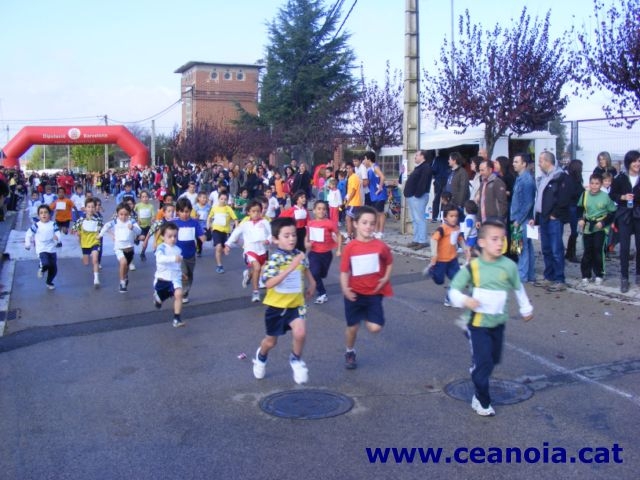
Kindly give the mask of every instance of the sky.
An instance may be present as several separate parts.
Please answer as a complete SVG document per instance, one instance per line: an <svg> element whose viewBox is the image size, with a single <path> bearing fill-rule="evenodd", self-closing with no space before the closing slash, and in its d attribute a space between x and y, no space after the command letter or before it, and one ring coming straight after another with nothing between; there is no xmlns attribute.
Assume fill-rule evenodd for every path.
<svg viewBox="0 0 640 480"><path fill-rule="evenodd" d="M134 123L150 130L152 117L156 119L156 132L167 134L180 123L180 75L172 72L189 61L253 63L264 57L268 40L267 27L287 0L184 0L177 2L162 0L112 0L105 2L90 0L3 0L0 4L0 42L0 146L26 125L99 125L108 116L111 125ZM543 17L551 9L552 36L573 24L579 27L590 20L593 11L592 0L419 0L421 68L432 69L444 39L451 35L451 6L456 19L468 8L473 21L487 28L518 18L525 4L531 15ZM350 44L357 57L357 76L361 65L367 79L383 80L387 60L393 68L403 68L405 0L344 0L343 16L354 6L343 28L351 34ZM566 120L602 117L602 96L589 99L572 100L565 112ZM333 6L334 0L324 3Z"/></svg>

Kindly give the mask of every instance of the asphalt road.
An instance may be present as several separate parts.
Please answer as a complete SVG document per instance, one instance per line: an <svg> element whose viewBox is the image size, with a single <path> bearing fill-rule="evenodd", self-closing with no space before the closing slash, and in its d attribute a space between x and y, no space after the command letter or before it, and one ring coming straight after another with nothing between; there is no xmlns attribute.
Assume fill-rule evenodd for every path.
<svg viewBox="0 0 640 480"><path fill-rule="evenodd" d="M421 278L422 260L396 253L393 280L395 296L384 301L387 325L377 337L362 330L357 346L359 368L351 372L343 369L344 315L335 262L328 280L330 302L309 307L307 343L304 354L311 379L306 387L295 386L287 360L291 338L285 337L270 355L265 380L253 379L250 359L264 333L262 305L249 303L250 291L240 288L241 254L236 250L226 260L227 273L217 276L209 246L195 268L196 284L184 309L185 328L172 329L170 305L154 310L151 295L154 261L136 262L128 294L118 294L115 257L104 256L101 289L93 290L91 272L78 258L61 258L56 291L48 291L37 277L35 259L17 260L10 308L20 317L8 322L8 333L0 339L0 469L3 479L199 479L222 478L313 479L524 478L602 478L637 479L640 469L638 430L640 426L640 312L637 306L573 291L553 295L528 286L536 317L526 324L517 319L515 304L507 331L503 363L495 370L494 378L521 382L534 390L534 396L519 404L497 406L495 418L479 418L467 404L445 394L447 384L468 378L469 356L467 340L453 322L462 311L443 307L444 289ZM311 388L339 392L354 399L354 409L343 415L320 420L281 419L262 412L258 402L272 393ZM392 451L386 463L371 463L366 448L443 448L441 462L421 463L418 450L413 462L395 462ZM539 450L539 462L490 463L487 454L494 448L520 448L532 461ZM551 463L552 454L558 455L566 448L568 463ZM585 458L598 461L569 463L586 446ZM468 453L473 447L485 448L485 455ZM454 450L458 456L467 463L455 462Z"/></svg>

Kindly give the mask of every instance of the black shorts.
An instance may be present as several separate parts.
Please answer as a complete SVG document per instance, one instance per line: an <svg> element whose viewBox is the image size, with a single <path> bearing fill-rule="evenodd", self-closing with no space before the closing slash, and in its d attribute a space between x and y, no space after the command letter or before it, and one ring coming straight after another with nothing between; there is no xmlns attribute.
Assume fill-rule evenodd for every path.
<svg viewBox="0 0 640 480"><path fill-rule="evenodd" d="M94 251L100 252L100 245L98 244L96 245L91 246L93 247L86 248L82 248L82 251L83 255L89 255Z"/></svg>
<svg viewBox="0 0 640 480"><path fill-rule="evenodd" d="M219 231L217 230L212 230L211 233L213 241L213 245L216 246L220 244L224 245L228 238L229 233Z"/></svg>
<svg viewBox="0 0 640 480"><path fill-rule="evenodd" d="M56 221L57 224L59 228L69 228L70 224L70 221Z"/></svg>
<svg viewBox="0 0 640 480"><path fill-rule="evenodd" d="M267 306L267 309L265 313L265 320L266 334L269 336L280 336L286 334L287 330L291 330L290 323L296 319L300 319L304 320L306 311L306 307L304 306L291 308L282 308Z"/></svg>
<svg viewBox="0 0 640 480"><path fill-rule="evenodd" d="M370 322L382 326L385 324L384 314L382 304L383 295L367 295L357 294L356 301L351 301L346 298L344 300L346 321L348 326L353 326L358 324L362 321Z"/></svg>
<svg viewBox="0 0 640 480"><path fill-rule="evenodd" d="M345 210L346 215L350 217L351 218L355 218L356 215L360 207L352 206L348 206L350 207L346 207L346 212Z"/></svg>
<svg viewBox="0 0 640 480"><path fill-rule="evenodd" d="M377 200L371 202L371 205L377 212L382 213L384 212L385 204L386 203L385 200Z"/></svg>

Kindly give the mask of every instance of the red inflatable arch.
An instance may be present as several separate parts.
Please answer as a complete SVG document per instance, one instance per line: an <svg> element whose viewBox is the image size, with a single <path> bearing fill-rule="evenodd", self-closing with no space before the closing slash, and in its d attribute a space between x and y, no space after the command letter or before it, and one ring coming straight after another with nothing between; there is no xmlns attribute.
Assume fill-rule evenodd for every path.
<svg viewBox="0 0 640 480"><path fill-rule="evenodd" d="M149 163L149 155L148 150L125 126L43 126L37 127L29 126L21 129L2 150L4 157L1 164L8 168L19 168L19 157L25 153L32 145L60 145L103 144L116 144L131 157L130 167L146 167Z"/></svg>

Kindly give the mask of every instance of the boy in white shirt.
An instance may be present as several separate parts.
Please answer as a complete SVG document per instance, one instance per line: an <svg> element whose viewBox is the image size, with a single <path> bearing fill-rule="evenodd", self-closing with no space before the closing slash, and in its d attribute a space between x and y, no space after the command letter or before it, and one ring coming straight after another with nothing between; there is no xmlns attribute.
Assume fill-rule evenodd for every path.
<svg viewBox="0 0 640 480"><path fill-rule="evenodd" d="M109 231L114 239L114 248L117 259L119 263L119 278L120 280L119 293L126 293L128 286L128 278L129 266L133 259L134 253L134 241L141 233L141 228L135 221L130 219L131 211L127 203L122 202L117 206L116 211L117 218L105 224L101 230L99 236L101 238Z"/></svg>
<svg viewBox="0 0 640 480"><path fill-rule="evenodd" d="M55 289L53 280L57 274L57 259L56 248L59 241L59 230L57 224L51 220L51 211L48 205L39 205L38 212L39 221L32 224L25 234L25 249L30 250L32 243L35 243L35 249L40 261L38 272L38 278L42 278L45 272L47 272L46 285L49 290Z"/></svg>
<svg viewBox="0 0 640 480"><path fill-rule="evenodd" d="M182 282L182 250L177 246L177 242L179 227L173 222L167 222L160 227L159 234L163 240L156 250L155 254L156 260L156 271L154 277L154 304L157 309L160 309L163 301L173 296L174 298L174 317L171 325L177 328L186 325L181 319L181 314L183 293Z"/></svg>
<svg viewBox="0 0 640 480"><path fill-rule="evenodd" d="M225 243L224 251L226 256L229 254L231 246L237 243L240 237L242 237L245 262L248 268L243 273L242 285L245 289L251 279L253 290L251 302L260 302L259 283L260 271L267 259L267 246L269 243L271 235L271 228L269 222L262 218L262 206L259 201L253 200L247 206L248 220L240 223L238 227L234 229L229 238Z"/></svg>

